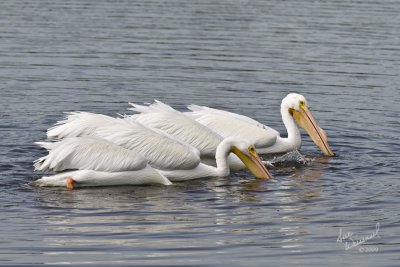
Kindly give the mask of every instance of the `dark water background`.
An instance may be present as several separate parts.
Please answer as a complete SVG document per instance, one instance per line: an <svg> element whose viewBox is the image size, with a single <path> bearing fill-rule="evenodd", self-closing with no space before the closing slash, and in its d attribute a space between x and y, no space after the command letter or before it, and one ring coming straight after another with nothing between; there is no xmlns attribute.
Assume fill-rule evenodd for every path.
<svg viewBox="0 0 400 267"><path fill-rule="evenodd" d="M150 265L235 266L295 265L322 266L398 266L400 258L399 194L400 106L400 2L387 0L276 1L159 1L20 1L2 0L0 7L0 264ZM31 188L27 183L41 175L33 172L32 161L45 153L32 143L44 139L46 128L62 118L65 111L81 110L115 115L126 111L128 101L147 102L157 98L181 110L189 103L207 105L248 115L285 133L279 112L280 101L289 91L305 94L316 118L329 135L331 145L338 157L324 158L307 135L303 135L302 153L314 160L309 166L271 170L275 178L270 181L255 180L246 172L232 174L230 178L203 179L169 186L123 187L76 190ZM345 241L337 242L340 230L355 240L373 235L379 222L379 232L363 245L346 250Z"/></svg>

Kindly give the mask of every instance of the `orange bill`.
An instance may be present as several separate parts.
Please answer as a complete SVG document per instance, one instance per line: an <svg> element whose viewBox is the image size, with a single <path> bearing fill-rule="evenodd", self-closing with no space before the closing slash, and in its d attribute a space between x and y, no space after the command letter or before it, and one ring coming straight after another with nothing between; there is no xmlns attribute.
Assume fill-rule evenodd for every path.
<svg viewBox="0 0 400 267"><path fill-rule="evenodd" d="M255 177L258 178L268 179L273 177L272 176L268 170L263 163L261 159L258 155L254 147L250 146L248 150L249 153L245 153L236 147L232 147L231 151L239 157L240 159L246 166Z"/></svg>
<svg viewBox="0 0 400 267"><path fill-rule="evenodd" d="M316 121L307 106L301 105L302 111L294 110L296 109L291 109L293 116L297 122L308 134L314 142L326 156L334 156L334 154L330 147L328 143L327 135L323 129L319 127Z"/></svg>

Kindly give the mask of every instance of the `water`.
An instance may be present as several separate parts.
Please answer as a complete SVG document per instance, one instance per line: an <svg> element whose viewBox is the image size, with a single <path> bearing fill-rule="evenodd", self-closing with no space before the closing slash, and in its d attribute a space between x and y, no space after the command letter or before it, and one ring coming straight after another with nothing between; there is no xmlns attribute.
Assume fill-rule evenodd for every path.
<svg viewBox="0 0 400 267"><path fill-rule="evenodd" d="M159 1L5 1L0 1L0 146L0 264L147 265L182 265L203 266L328 265L398 266L400 257L398 155L400 139L399 120L400 48L400 1L294 1ZM312 161L305 165L281 166L271 170L275 179L268 181L254 180L248 172L235 173L228 178L205 179L176 184L170 187L154 186L101 188L68 191L63 188L32 188L27 184L41 175L33 171L32 161L45 153L32 143L45 138L45 130L63 116L62 112L80 110L114 115L127 112L127 102L151 102L155 97L181 110L189 103L211 106L245 114L285 133L278 111L281 99L289 92L297 92L306 96L316 119L328 134L332 149L338 154L333 158L323 157L307 135L303 135L302 155ZM345 242L369 237L365 244L346 250ZM353 235L337 243L340 236Z"/></svg>

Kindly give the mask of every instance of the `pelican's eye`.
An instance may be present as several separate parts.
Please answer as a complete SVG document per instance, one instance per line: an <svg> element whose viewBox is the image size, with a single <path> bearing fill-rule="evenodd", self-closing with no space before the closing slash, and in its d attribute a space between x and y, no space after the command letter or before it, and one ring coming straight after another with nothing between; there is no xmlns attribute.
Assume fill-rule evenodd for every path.
<svg viewBox="0 0 400 267"><path fill-rule="evenodd" d="M251 147L250 145L248 149L250 153L254 155L255 153L256 155L256 151L253 145L251 145Z"/></svg>
<svg viewBox="0 0 400 267"><path fill-rule="evenodd" d="M300 109L303 109L307 106L306 105L305 101L301 100L300 99L299 104Z"/></svg>

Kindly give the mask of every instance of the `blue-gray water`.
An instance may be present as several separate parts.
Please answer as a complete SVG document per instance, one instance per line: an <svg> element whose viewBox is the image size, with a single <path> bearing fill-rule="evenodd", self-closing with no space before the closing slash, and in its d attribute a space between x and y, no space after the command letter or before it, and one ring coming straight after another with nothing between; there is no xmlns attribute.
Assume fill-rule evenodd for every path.
<svg viewBox="0 0 400 267"><path fill-rule="evenodd" d="M400 1L344 0L321 1L295 0L246 1L242 0L220 1L122 1L24 1L2 0L0 7L0 264L150 265L237 266L293 265L328 266L398 266L400 258L399 178L400 108ZM274 179L267 181L254 180L248 172L236 173L227 178L197 180L170 186L120 187L74 190L29 187L28 182L40 176L32 170L32 161L45 153L32 143L45 138L45 130L63 116L62 112L80 110L114 115L126 112L127 102L149 102L156 98L182 110L189 103L207 105L248 115L285 133L279 112L280 101L289 91L305 94L316 118L328 134L332 149L338 154L333 158L324 158L307 135L303 134L302 154L314 159L309 166L271 170ZM366 243L346 250L346 244L366 237L371 237ZM338 243L340 230L344 239Z"/></svg>

